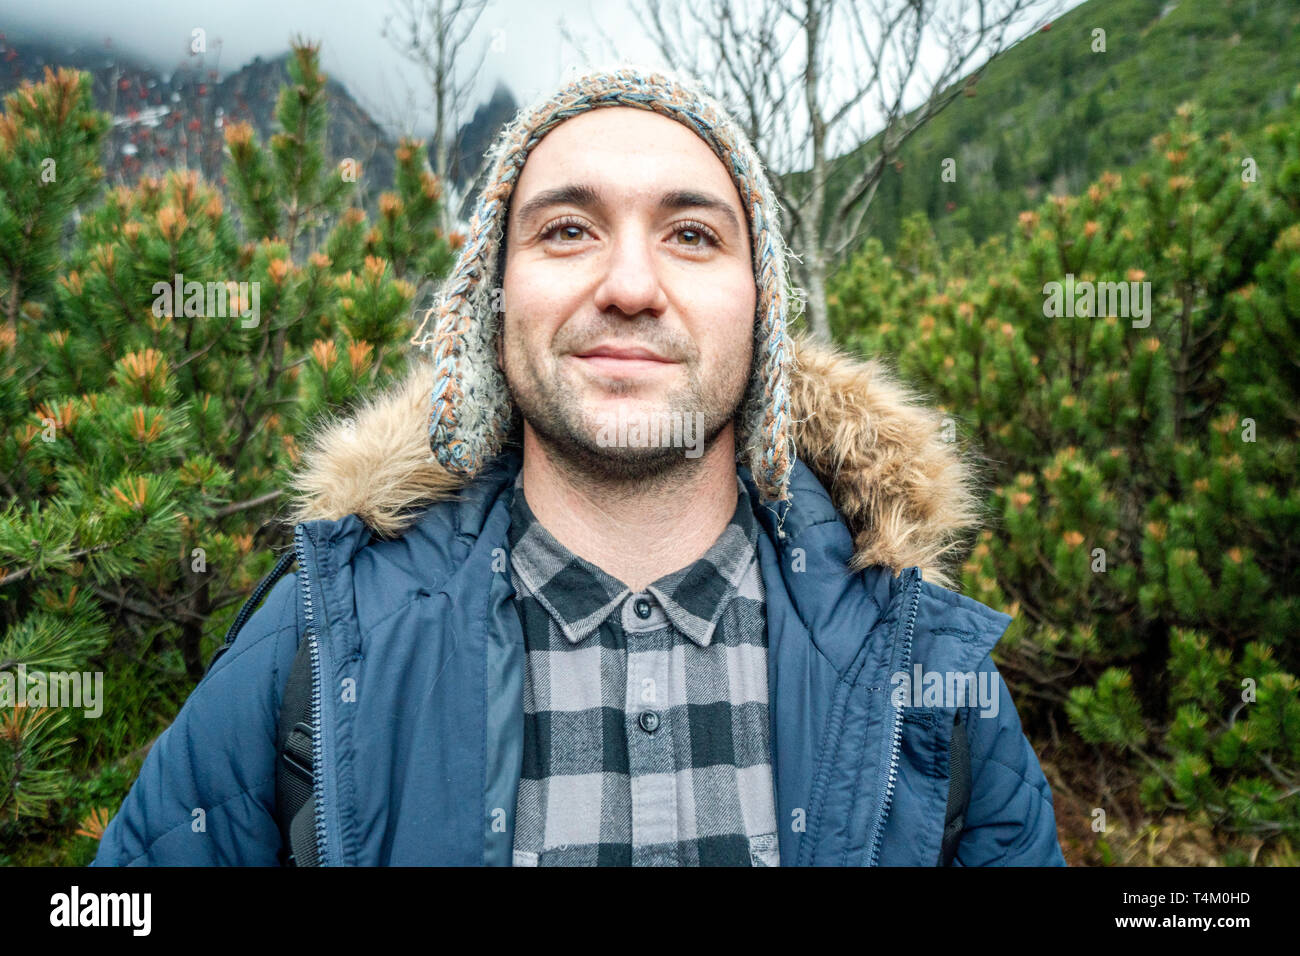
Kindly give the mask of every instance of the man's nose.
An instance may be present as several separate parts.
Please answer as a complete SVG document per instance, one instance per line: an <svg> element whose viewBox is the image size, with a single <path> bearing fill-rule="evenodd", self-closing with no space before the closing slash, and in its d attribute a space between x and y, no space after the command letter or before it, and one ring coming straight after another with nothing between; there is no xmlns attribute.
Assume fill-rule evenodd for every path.
<svg viewBox="0 0 1300 956"><path fill-rule="evenodd" d="M595 306L602 313L614 307L630 317L649 312L660 315L667 306L667 299L655 257L653 245L654 239L638 229L623 229L611 240L612 246L601 267L604 271L595 293Z"/></svg>

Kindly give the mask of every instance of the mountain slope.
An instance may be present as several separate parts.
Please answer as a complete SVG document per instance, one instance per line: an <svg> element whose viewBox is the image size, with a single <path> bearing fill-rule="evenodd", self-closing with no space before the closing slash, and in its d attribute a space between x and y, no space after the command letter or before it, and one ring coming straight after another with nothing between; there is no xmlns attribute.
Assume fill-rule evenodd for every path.
<svg viewBox="0 0 1300 956"><path fill-rule="evenodd" d="M1009 228L1018 212L1050 193L1078 192L1105 170L1123 168L1143 156L1149 138L1162 130L1180 102L1199 99L1211 129L1229 129L1246 137L1260 128L1264 117L1284 104L1287 93L1300 79L1300 4L1284 0L1090 0L1015 46L990 66L976 86L974 98L961 97L902 148L902 170L888 167L868 217L871 232L892 251L905 215L925 211L948 238L967 233L977 241ZM872 144L841 159L844 171L859 169L874 152ZM940 179L941 161L949 156L956 160L956 182L946 183ZM1093 52L1097 29L1105 30L1105 52ZM841 171L830 187L836 200L846 177Z"/></svg>

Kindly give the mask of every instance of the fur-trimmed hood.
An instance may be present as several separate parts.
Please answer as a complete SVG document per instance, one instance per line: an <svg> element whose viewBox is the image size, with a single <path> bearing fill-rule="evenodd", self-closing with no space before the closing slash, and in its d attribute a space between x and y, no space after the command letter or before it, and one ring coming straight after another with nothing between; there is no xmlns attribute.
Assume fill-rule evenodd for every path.
<svg viewBox="0 0 1300 956"><path fill-rule="evenodd" d="M960 576L952 566L952 554L981 519L973 463L941 435L943 415L927 406L878 359L859 360L805 337L796 337L790 391L797 454L827 490L854 539L853 571L880 564L897 572L918 565L928 581L954 588ZM362 404L349 419L330 418L309 435L291 484L294 497L285 521L336 520L353 512L380 537L397 537L415 522L421 506L452 497L464 483L431 459L427 431L433 368L423 356L414 355L400 382Z"/></svg>

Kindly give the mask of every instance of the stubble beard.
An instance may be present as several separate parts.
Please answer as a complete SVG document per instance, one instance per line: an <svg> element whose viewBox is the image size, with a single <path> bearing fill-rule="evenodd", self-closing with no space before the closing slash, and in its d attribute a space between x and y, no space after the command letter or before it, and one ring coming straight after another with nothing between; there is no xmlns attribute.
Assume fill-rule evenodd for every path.
<svg viewBox="0 0 1300 956"><path fill-rule="evenodd" d="M678 479L705 459L742 408L753 365L752 345L748 359L727 357L708 381L702 380L698 363L687 359L688 383L669 392L661 405L632 414L661 416L660 421L670 421L675 412L683 422L697 423L696 413L702 413L703 452L697 457L686 457L687 448L678 445L601 443L602 425L608 430L617 420L588 413L579 399L590 386L589 380L572 369L565 370L566 358L548 349L540 363L529 356L508 354L503 371L509 393L522 418L555 465L583 484L643 489L649 485L671 491ZM605 381L601 387L611 394L634 393L639 383ZM744 361L746 375L736 382L736 362Z"/></svg>

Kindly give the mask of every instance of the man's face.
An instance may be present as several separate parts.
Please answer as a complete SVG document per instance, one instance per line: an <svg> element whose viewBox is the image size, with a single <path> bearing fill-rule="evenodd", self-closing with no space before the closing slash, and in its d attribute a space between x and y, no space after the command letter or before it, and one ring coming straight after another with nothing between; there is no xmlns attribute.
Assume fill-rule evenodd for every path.
<svg viewBox="0 0 1300 956"><path fill-rule="evenodd" d="M756 298L748 230L739 194L719 159L698 136L674 120L635 107L595 108L557 126L532 150L513 192L507 221L503 335L497 351L513 398L528 426L549 451L588 473L616 479L642 478L670 471L721 439L734 449L733 417L743 397L751 369ZM647 444L651 419L660 422L658 445ZM633 423L641 423L644 447L634 447ZM674 424L682 427L670 440L661 429Z"/></svg>

